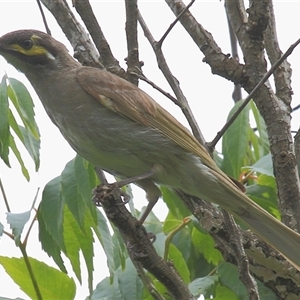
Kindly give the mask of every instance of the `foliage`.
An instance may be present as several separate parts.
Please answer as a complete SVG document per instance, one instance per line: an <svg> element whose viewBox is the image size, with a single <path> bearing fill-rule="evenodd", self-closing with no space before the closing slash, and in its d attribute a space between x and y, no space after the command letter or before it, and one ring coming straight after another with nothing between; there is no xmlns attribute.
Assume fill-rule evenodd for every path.
<svg viewBox="0 0 300 300"><path fill-rule="evenodd" d="M90 293L90 299L151 299L149 292L145 289L132 264L118 231L108 223L100 208L96 208L91 200L93 196L92 190L99 183L92 165L77 155L73 160L67 163L61 174L49 182L44 188L41 201L36 212L33 205L31 210L20 214L8 213L7 221L12 230L12 234L7 233L16 243L23 253L23 259L0 257L0 263L15 282L31 299L74 299L76 287L73 279L68 276L65 261L68 260L79 284L83 281L82 274L81 253L87 270ZM210 235L201 228L174 192L165 187L161 187L164 201L168 207L169 212L165 220L161 221L152 213L145 225L147 231L156 234L155 248L159 254L172 262L194 296L204 295L207 300L212 296L216 299L247 299L246 289L239 279L236 267L224 261L220 252L214 248L214 242ZM223 140L223 153L216 154L221 165L224 170L248 185L247 192L250 197L274 215L280 217L275 201L276 187L269 159L268 148L264 123L252 101L226 133ZM1 85L1 108L5 107L9 117L5 121L1 119L1 158L9 167L9 147L16 154L16 148L10 131L11 127L34 160L38 169L38 130L33 117L33 106L26 90L22 84L13 79L9 79L10 86L4 85L7 80L5 75ZM46 264L28 256L26 250L30 229L24 234L24 225L30 221L33 226L36 219L39 227L39 240L44 251L54 260L59 269L54 269ZM92 284L94 280L93 273L97 256L94 252L95 239L101 243L105 253L110 276L100 281L94 290ZM21 130L7 104L7 95L13 98L13 102L25 128ZM149 273L153 286L168 300L167 290ZM275 295L259 282L261 299L274 299ZM28 100L25 108L17 105L17 99L24 96ZM251 127L249 121L251 112L253 114L256 131ZM28 178L23 165L19 159L24 176ZM1 233L4 233L4 226L0 223ZM233 108L234 112L240 102Z"/></svg>

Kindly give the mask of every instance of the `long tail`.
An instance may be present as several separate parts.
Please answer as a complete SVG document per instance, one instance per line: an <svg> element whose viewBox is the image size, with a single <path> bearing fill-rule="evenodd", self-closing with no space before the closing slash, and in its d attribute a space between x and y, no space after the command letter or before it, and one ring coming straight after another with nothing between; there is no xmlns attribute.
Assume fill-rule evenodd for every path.
<svg viewBox="0 0 300 300"><path fill-rule="evenodd" d="M222 206L233 214L238 219L243 223L249 226L254 232L278 251L292 264L300 271L300 235L286 226L267 212L236 188L232 188L227 182L221 181L226 190L227 202L222 202ZM231 199L235 199L232 202Z"/></svg>

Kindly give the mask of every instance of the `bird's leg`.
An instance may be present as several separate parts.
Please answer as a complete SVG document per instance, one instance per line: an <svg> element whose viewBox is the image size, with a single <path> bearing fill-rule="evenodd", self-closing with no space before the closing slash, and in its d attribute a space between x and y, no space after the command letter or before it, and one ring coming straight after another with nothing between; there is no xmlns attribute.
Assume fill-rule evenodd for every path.
<svg viewBox="0 0 300 300"><path fill-rule="evenodd" d="M138 181L146 179L150 177L156 173L152 171L152 170L143 174L128 178L124 179L121 180L115 183L116 186L120 188L131 183L138 182Z"/></svg>
<svg viewBox="0 0 300 300"><path fill-rule="evenodd" d="M134 183L143 189L146 193L146 197L149 202L147 206L140 219L141 224L144 224L143 223L157 202L160 196L161 196L161 192L160 190L154 183L150 178L158 172L161 168L160 166L154 165L151 169L150 171L140 175L125 179L118 182L116 182L116 184L119 188L125 185L132 183Z"/></svg>

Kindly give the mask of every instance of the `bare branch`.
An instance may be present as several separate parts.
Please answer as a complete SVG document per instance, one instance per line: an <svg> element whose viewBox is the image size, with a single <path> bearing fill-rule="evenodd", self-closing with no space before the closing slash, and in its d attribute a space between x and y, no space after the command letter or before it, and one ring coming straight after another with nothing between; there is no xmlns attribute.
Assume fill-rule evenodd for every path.
<svg viewBox="0 0 300 300"><path fill-rule="evenodd" d="M278 191L279 206L284 224L300 232L300 191L298 174L290 129L290 111L289 100L283 100L276 95L269 84L264 84L261 88L255 95L254 100L260 112L266 123L272 156ZM251 6L248 10L250 14L251 20L250 24L242 24L236 21L239 17L241 20L243 14L237 4L240 2L225 0L227 13L240 44L246 63L246 70L249 80L242 85L249 94L261 79L262 75L266 73L266 61L264 53L264 43L261 37L261 31L266 27L265 20L270 20L270 9L269 0L257 1L250 2ZM289 84L284 83L283 86L285 90ZM272 53L269 48L268 53ZM285 76L290 77L287 73ZM250 34L247 33L250 29Z"/></svg>
<svg viewBox="0 0 300 300"><path fill-rule="evenodd" d="M80 16L84 23L87 29L90 34L97 49L100 54L102 62L106 69L111 72L123 77L125 72L120 66L117 60L113 55L109 45L96 18L94 14L91 6L88 0L82 0L78 1L73 1L76 10Z"/></svg>
<svg viewBox="0 0 300 300"><path fill-rule="evenodd" d="M52 14L70 42L75 52L74 56L84 65L89 65L91 66L103 68L102 64L100 63L99 56L93 44L88 35L84 29L76 19L65 0L58 0L54 1L50 0L40 0Z"/></svg>
<svg viewBox="0 0 300 300"><path fill-rule="evenodd" d="M236 256L238 267L240 280L243 282L248 292L249 299L254 300L259 300L259 296L257 284L253 278L250 273L249 266L249 262L244 250L241 238L242 236L240 231L234 220L232 215L226 211L223 210L223 214L227 229L228 227L232 233L230 236L230 240L229 242Z"/></svg>
<svg viewBox="0 0 300 300"><path fill-rule="evenodd" d="M209 64L212 70L212 74L217 74L235 83L243 84L249 80L244 69L244 66L240 64L233 58L226 54L224 54L213 38L213 36L207 31L197 21L190 12L191 11L186 11L180 19L181 24L186 30L200 50L205 56L203 61ZM186 6L182 1L178 0L166 0L166 2L175 15L176 17L184 10Z"/></svg>
<svg viewBox="0 0 300 300"><path fill-rule="evenodd" d="M287 60L282 62L281 66L274 72L274 78L276 90L276 94L280 99L286 103L286 105L290 105L292 96L291 79L292 72L290 64ZM271 0L269 0L268 6L270 16L269 23L264 36L264 40L266 48L267 53L270 61L272 65L275 63L282 54L282 52L280 49L276 31L276 25L273 4Z"/></svg>
<svg viewBox="0 0 300 300"><path fill-rule="evenodd" d="M41 5L40 0L36 0L41 14L43 21L47 34L51 35L51 32L49 27L47 23L47 22L43 9Z"/></svg>
<svg viewBox="0 0 300 300"><path fill-rule="evenodd" d="M188 102L181 89L178 80L174 77L169 68L166 61L161 48L159 44L155 41L140 12L138 12L138 20L143 30L145 35L152 47L155 53L159 67L162 72L170 85L180 104L180 108L188 121L194 135L198 140L201 144L205 145L205 140L200 130L196 120L188 104Z"/></svg>
<svg viewBox="0 0 300 300"><path fill-rule="evenodd" d="M237 40L235 34L229 21L227 16L227 18L229 33L231 48L231 54L234 59L238 62L239 62L238 48L237 44ZM242 99L242 95L241 88L240 84L234 84L234 90L232 94L232 97L235 103L240 100Z"/></svg>
<svg viewBox="0 0 300 300"><path fill-rule="evenodd" d="M185 8L176 18L173 22L172 22L167 30L158 42L159 46L161 47L163 42L167 36L171 31L176 24L184 13L192 6L195 1L196 0L192 0Z"/></svg>
<svg viewBox="0 0 300 300"><path fill-rule="evenodd" d="M209 148L214 148L217 143L229 127L234 121L245 107L251 100L255 95L256 93L275 71L281 64L281 63L285 61L288 56L290 55L300 42L299 38L295 43L291 45L288 49L278 60L263 77L255 87L250 93L243 101L245 101L243 103L231 117L217 135L212 142L208 143Z"/></svg>
<svg viewBox="0 0 300 300"><path fill-rule="evenodd" d="M138 46L137 31L137 0L127 0L125 1L126 13L126 25L127 49L128 53L127 60L128 69L127 71L129 76L128 80L129 79L133 84L138 85L138 78L135 76L131 76L132 71L136 69L136 68L140 69L141 68L139 60Z"/></svg>

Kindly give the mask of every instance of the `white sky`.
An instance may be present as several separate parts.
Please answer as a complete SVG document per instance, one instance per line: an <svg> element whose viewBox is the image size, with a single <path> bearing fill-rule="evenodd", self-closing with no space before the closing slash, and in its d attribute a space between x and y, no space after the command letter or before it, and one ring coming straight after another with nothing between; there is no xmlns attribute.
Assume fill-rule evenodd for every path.
<svg viewBox="0 0 300 300"><path fill-rule="evenodd" d="M166 58L173 73L180 82L182 88L194 112L205 138L210 141L221 128L232 105L231 96L233 84L217 76L212 75L209 66L202 62L203 55L185 32L181 25L177 24L164 43L163 48ZM30 208L38 187L42 189L47 182L61 173L66 163L74 157L74 153L48 118L35 95L36 117L42 136L41 167L38 173L34 173L34 165L27 156L26 165L30 169L31 180L28 184L21 174L18 164L11 157L12 169L8 169L0 160L0 174L13 212L23 212ZM126 53L124 1L91 1L96 15L114 54L124 68L126 66L124 60ZM0 0L0 36L13 30L33 28L44 31L44 27L35 1L6 1ZM197 0L191 10L197 19L214 37L224 53L230 53L230 48L223 2L210 0L205 1ZM277 19L277 29L281 48L283 52L299 38L300 19L299 21L300 1L282 1L274 2ZM174 19L174 15L163 1L150 1L140 1L139 8L154 36L158 40ZM171 91L157 67L156 61L151 48L140 29L140 60L146 62L143 71L148 78L169 92ZM29 299L13 282L0 265L0 297L21 297L25 299ZM296 48L289 60L292 64L293 72L293 84L294 94L292 108L300 103L300 49ZM186 123L179 109L175 108L172 103L142 81L139 86L146 91L185 124ZM41 248L37 240L37 223L31 235L27 249L30 256L37 258L49 264L54 265ZM20 252L13 242L4 235L0 241L0 255L20 257ZM17 72L0 57L0 78L6 72L11 77L15 77L24 82L34 97L34 92L23 75ZM108 274L105 268L105 258L100 247L96 245L97 261L95 278L100 280ZM47 17L53 37L65 43L72 52L68 42L53 18L45 9ZM0 221L5 225L5 229L9 231L9 227L6 223L6 207L0 194ZM78 288L76 299L84 299L88 294L84 279L83 286ZM293 130L297 130L299 126L300 113L296 112L293 117ZM160 208L153 209L156 214L165 210L160 204ZM139 208L147 202L134 204Z"/></svg>

